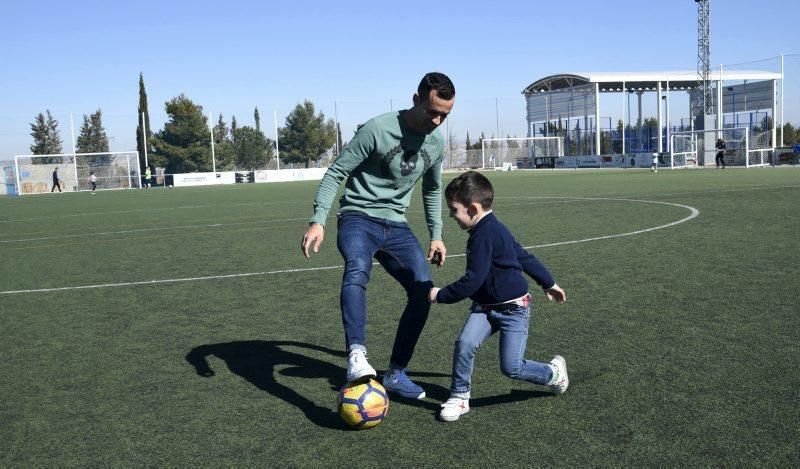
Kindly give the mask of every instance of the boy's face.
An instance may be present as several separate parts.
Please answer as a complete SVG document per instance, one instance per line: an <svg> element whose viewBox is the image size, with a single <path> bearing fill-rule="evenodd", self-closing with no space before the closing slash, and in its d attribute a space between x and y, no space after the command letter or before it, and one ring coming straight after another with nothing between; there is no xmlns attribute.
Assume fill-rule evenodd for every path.
<svg viewBox="0 0 800 469"><path fill-rule="evenodd" d="M449 216L455 220L461 229L466 230L472 228L479 219L478 215L480 214L478 204L470 204L469 206L465 206L461 203L456 201L448 201L447 205L449 209Z"/></svg>

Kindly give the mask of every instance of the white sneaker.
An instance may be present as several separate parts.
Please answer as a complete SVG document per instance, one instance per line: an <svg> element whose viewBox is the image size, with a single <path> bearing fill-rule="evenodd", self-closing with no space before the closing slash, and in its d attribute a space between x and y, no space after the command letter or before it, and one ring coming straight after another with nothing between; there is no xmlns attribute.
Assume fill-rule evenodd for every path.
<svg viewBox="0 0 800 469"><path fill-rule="evenodd" d="M557 355L550 361L550 365L553 370L553 375L550 382L547 385L554 394L563 394L567 389L569 385L569 381L565 359L561 355Z"/></svg>
<svg viewBox="0 0 800 469"><path fill-rule="evenodd" d="M374 368L370 366L367 361L366 354L363 350L355 349L350 352L348 359L347 376L347 382L351 382L364 379L374 378L377 376Z"/></svg>
<svg viewBox="0 0 800 469"><path fill-rule="evenodd" d="M469 400L455 397L450 397L445 403L441 404L442 409L441 410L439 416L441 420L449 422L458 420L460 416L468 412L469 410Z"/></svg>

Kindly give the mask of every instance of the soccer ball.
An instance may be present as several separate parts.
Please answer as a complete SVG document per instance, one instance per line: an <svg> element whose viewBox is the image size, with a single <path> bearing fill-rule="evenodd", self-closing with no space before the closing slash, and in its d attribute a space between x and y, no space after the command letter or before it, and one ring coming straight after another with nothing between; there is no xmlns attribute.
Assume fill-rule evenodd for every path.
<svg viewBox="0 0 800 469"><path fill-rule="evenodd" d="M373 378L368 381L356 382L346 384L340 391L338 399L338 412L340 416L348 425L359 430L372 428L380 424L388 413L389 401L384 387Z"/></svg>

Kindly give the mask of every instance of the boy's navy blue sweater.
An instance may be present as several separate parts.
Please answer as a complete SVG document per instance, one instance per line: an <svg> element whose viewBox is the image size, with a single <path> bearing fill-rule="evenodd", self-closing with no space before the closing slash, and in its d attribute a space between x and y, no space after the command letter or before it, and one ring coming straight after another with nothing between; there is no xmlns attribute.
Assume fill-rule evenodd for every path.
<svg viewBox="0 0 800 469"><path fill-rule="evenodd" d="M521 247L507 228L492 213L488 213L471 229L466 251L467 266L465 274L457 281L441 289L437 294L436 302L446 304L456 303L468 297L478 304L499 304L523 296L528 292L528 281L522 273L523 271L535 280L538 285L545 289L551 288L555 283L547 268L534 256Z"/></svg>

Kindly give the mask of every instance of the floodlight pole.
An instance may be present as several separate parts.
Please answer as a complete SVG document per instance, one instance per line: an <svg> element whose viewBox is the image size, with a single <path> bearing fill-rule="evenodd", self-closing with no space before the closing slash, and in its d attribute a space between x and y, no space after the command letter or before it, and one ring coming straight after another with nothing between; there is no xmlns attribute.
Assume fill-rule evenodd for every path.
<svg viewBox="0 0 800 469"><path fill-rule="evenodd" d="M73 116L74 115L70 114L70 127L72 140L73 154L73 166L75 178L75 191L77 192L79 184L78 178L77 165L77 161L74 131Z"/></svg>
<svg viewBox="0 0 800 469"><path fill-rule="evenodd" d="M670 133L670 90L669 79L666 82L666 94L665 98L666 110L666 130L667 146L667 150L671 155L672 151L672 145Z"/></svg>
<svg viewBox="0 0 800 469"><path fill-rule="evenodd" d="M498 99L496 96L495 100L496 108L496 137L499 138L501 137L499 133L499 110Z"/></svg>
<svg viewBox="0 0 800 469"><path fill-rule="evenodd" d="M275 139L276 155L277 169L280 170L280 166L279 145L278 125L277 120L277 111L278 110L274 109L274 117Z"/></svg>
<svg viewBox="0 0 800 469"><path fill-rule="evenodd" d="M783 147L784 145L785 119L784 96L784 54L782 53L780 54L781 62L781 101L780 105L781 111L781 129L780 146ZM775 120L773 115L774 122Z"/></svg>
<svg viewBox="0 0 800 469"><path fill-rule="evenodd" d="M720 64L720 69L718 82L717 89L717 128L720 129L724 128L724 118L723 95L723 66L724 65ZM721 138L722 134L719 132L717 132L716 139Z"/></svg>
<svg viewBox="0 0 800 469"><path fill-rule="evenodd" d="M595 95L595 155L601 155L601 150L600 146L601 142L600 127L600 115L599 92L599 83L596 82L594 91Z"/></svg>
<svg viewBox="0 0 800 469"><path fill-rule="evenodd" d="M213 131L213 112L209 111L209 127L211 140L212 168L212 172L216 173L215 158L214 136Z"/></svg>
<svg viewBox="0 0 800 469"><path fill-rule="evenodd" d="M18 196L23 194L21 192L20 181L19 169L18 160L19 156L15 156L14 159L15 172L16 184L16 192Z"/></svg>
<svg viewBox="0 0 800 469"><path fill-rule="evenodd" d="M336 100L334 100L334 109L335 131L335 152L337 158L340 150L339 147L339 134L338 111L338 105ZM391 110L391 99L390 101L390 112Z"/></svg>
<svg viewBox="0 0 800 469"><path fill-rule="evenodd" d="M657 113L658 117L657 121L658 125L657 134L658 139L657 148L658 153L663 153L663 137L662 114L663 113L662 106L662 87L660 78L657 83Z"/></svg>
<svg viewBox="0 0 800 469"><path fill-rule="evenodd" d="M625 152L625 136L626 124L625 101L627 92L626 91L626 84L624 80L622 83L622 148L621 153L624 158Z"/></svg>

